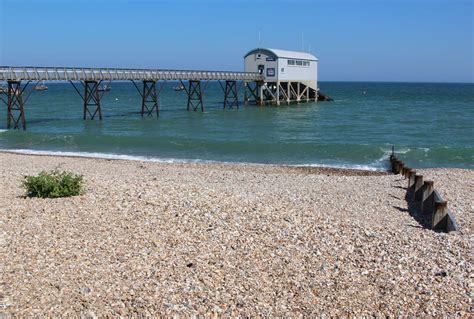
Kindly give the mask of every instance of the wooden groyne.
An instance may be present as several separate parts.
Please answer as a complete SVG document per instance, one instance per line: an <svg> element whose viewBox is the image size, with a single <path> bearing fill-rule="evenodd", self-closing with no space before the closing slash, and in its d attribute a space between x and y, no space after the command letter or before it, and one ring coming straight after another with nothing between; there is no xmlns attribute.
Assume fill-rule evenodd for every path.
<svg viewBox="0 0 474 319"><path fill-rule="evenodd" d="M448 207L447 201L443 199L439 192L435 190L433 181L428 180L424 180L422 175L416 173L416 170L408 167L405 163L396 157L392 148L392 154L390 155L391 169L394 174L401 174L407 181L407 200L412 200L418 205L420 214L427 215L431 215L431 229L444 232L457 231L458 227L452 213Z"/></svg>

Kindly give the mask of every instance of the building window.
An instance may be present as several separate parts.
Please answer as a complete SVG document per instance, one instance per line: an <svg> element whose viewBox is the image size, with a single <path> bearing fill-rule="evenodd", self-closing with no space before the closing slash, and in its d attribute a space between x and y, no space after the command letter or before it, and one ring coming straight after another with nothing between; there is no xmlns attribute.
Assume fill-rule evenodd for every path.
<svg viewBox="0 0 474 319"><path fill-rule="evenodd" d="M266 75L267 73L267 76L271 77L275 76L275 68L267 68Z"/></svg>
<svg viewBox="0 0 474 319"><path fill-rule="evenodd" d="M287 59L287 65L290 66L300 66L309 67L310 65L310 61L306 61L300 60L289 59L288 61Z"/></svg>

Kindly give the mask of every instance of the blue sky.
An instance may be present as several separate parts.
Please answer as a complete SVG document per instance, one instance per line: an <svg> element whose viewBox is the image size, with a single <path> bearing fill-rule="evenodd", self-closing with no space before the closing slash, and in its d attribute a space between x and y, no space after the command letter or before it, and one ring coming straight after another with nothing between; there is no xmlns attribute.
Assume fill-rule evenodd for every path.
<svg viewBox="0 0 474 319"><path fill-rule="evenodd" d="M243 70L243 54L259 45L258 33L261 32L261 47L310 51L320 59L319 78L328 81L375 81L474 82L474 0L298 0L246 1L219 0L193 1L188 0L162 1L140 0L133 1L37 0L0 0L0 65L133 67L154 68L223 70Z"/></svg>

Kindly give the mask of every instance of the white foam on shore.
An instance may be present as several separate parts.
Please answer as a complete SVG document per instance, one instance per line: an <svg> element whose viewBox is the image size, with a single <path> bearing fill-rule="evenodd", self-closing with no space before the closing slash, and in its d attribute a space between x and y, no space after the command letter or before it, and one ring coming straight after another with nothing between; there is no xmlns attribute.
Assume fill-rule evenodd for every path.
<svg viewBox="0 0 474 319"><path fill-rule="evenodd" d="M374 162L375 165L340 164L322 164L318 163L302 164L287 164L281 163L269 164L246 162L232 162L196 159L187 159L165 158L152 157L133 155L127 155L110 153L88 152L49 151L26 149L0 149L1 152L30 155L53 156L57 156L83 158L93 158L115 160L138 161L165 163L190 163L225 164L239 165L268 166L306 167L345 169L372 171L385 171L386 169L379 164L383 160L387 160L387 156L384 156Z"/></svg>
<svg viewBox="0 0 474 319"><path fill-rule="evenodd" d="M368 165L369 168L366 168L366 170L371 170L370 168L375 168L373 169L376 171L387 171L389 168L389 157L391 154L391 150L389 151L384 151L381 157L377 159Z"/></svg>
<svg viewBox="0 0 474 319"><path fill-rule="evenodd" d="M105 159L116 160L143 161L155 162L172 163L204 162L212 162L214 161L176 159L166 158L158 158L142 156L132 155L127 155L110 153L88 152L47 151L26 149L4 149L3 152L31 155L56 156L72 157Z"/></svg>
<svg viewBox="0 0 474 319"><path fill-rule="evenodd" d="M411 149L409 148L404 148L400 149L395 149L395 153L398 154L396 153L401 154L405 154L411 151Z"/></svg>
<svg viewBox="0 0 474 319"><path fill-rule="evenodd" d="M298 167L304 167L325 168L346 169L354 170L369 171L385 171L387 170L381 167L376 167L367 165L347 164L298 164L296 165L285 165L283 166Z"/></svg>
<svg viewBox="0 0 474 319"><path fill-rule="evenodd" d="M0 129L0 133L6 132L9 130L5 129Z"/></svg>

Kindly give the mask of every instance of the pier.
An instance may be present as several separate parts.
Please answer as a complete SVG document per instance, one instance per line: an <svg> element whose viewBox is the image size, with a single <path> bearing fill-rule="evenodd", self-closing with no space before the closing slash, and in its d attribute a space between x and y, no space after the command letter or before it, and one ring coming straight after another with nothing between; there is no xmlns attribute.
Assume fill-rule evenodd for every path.
<svg viewBox="0 0 474 319"><path fill-rule="evenodd" d="M27 93L27 87L32 83L38 83L42 81L61 81L70 82L75 91L79 94L83 102L83 119L102 119L101 100L104 93L100 89L102 82L108 85L113 81L130 81L136 88L141 98L141 116L151 117L155 114L159 118L159 109L158 98L164 83L168 81L179 81L188 97L187 110L204 111L202 81L206 87L209 81L219 81L224 93L223 102L224 108L239 107L238 92L239 84L243 85L245 93L244 103L263 104L258 95L258 87L263 85L264 77L258 73L246 72L206 71L172 70L96 68L50 67L0 67L0 81L6 82L7 88L1 93L7 97L0 97L7 106L7 129L26 129L25 105L31 94L32 90Z"/></svg>
<svg viewBox="0 0 474 319"><path fill-rule="evenodd" d="M181 90L187 94L187 111L204 111L203 93L210 81L218 81L223 93L223 109L239 108L239 86L244 92L244 104L275 105L325 100L329 100L317 88L317 71L318 59L311 54L299 52L259 48L251 51L244 57L245 72L210 71L148 69L102 68L50 67L0 66L0 83L5 83L6 87L2 89L0 98L7 106L7 129L26 129L25 106L33 90L28 88L31 82L37 84L44 81L56 81L69 82L83 101L83 119L102 119L101 98L112 81L130 81L136 89L141 98L140 112L142 117L160 117L159 96L166 81L179 81Z"/></svg>

